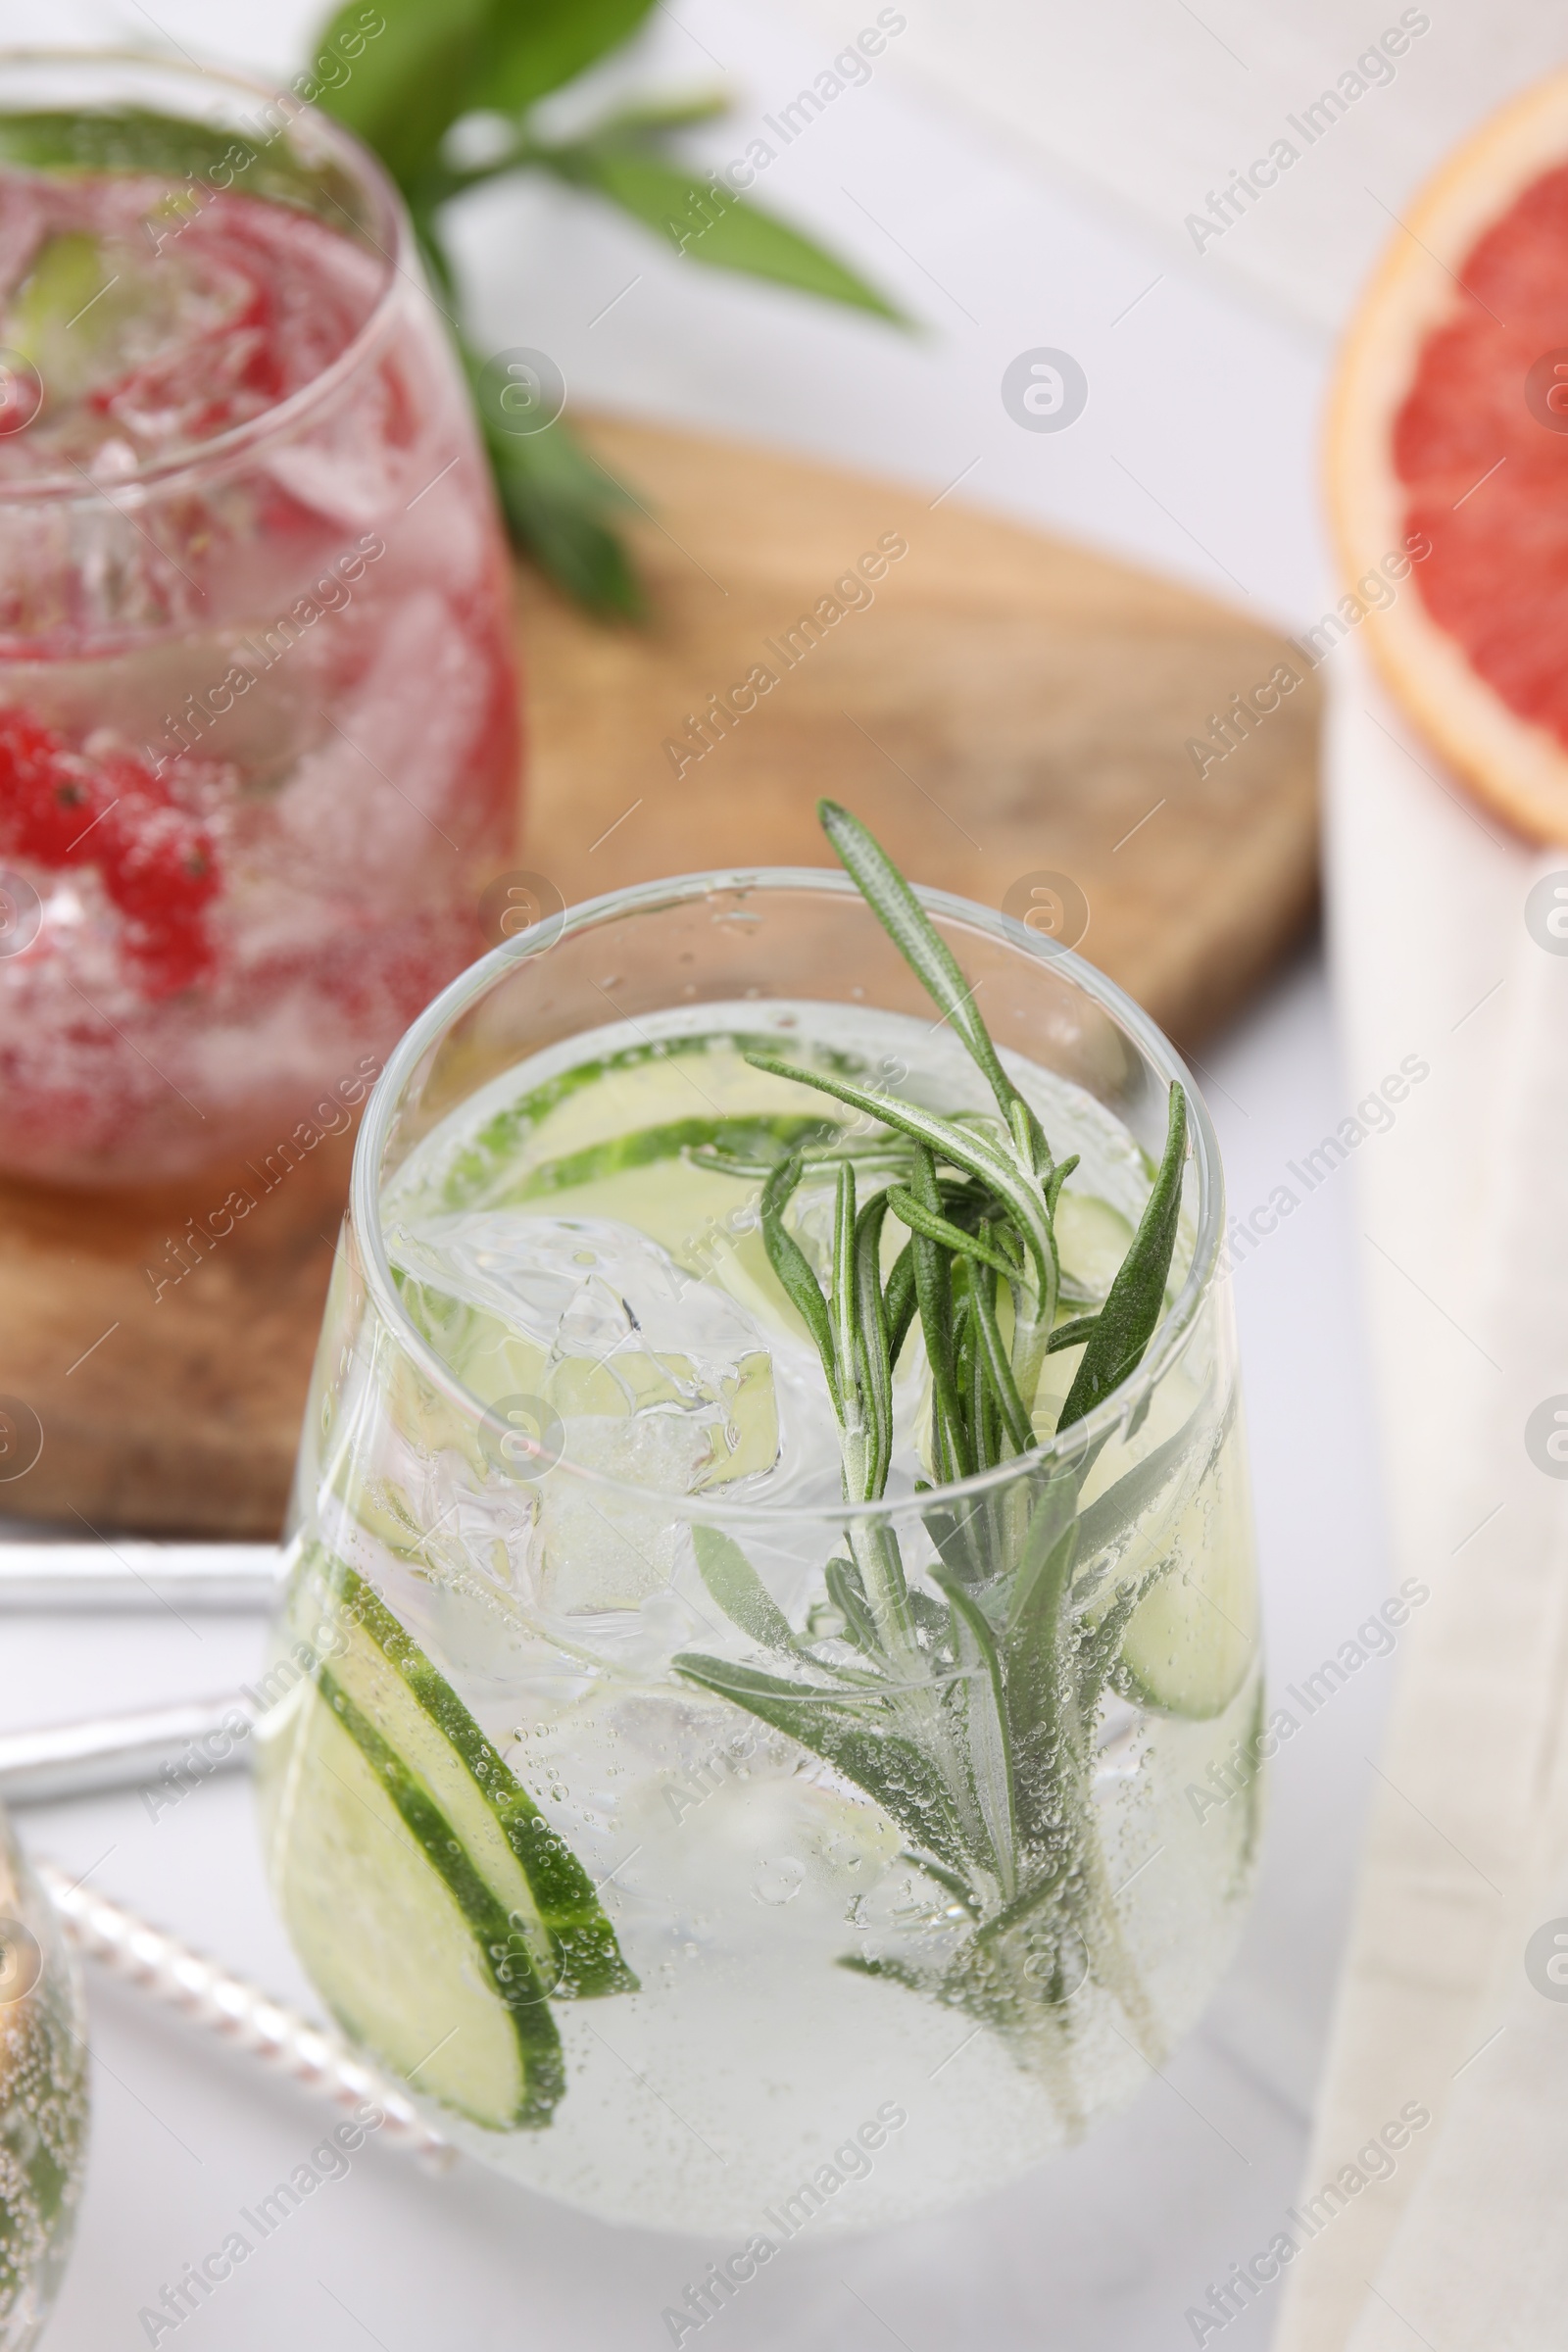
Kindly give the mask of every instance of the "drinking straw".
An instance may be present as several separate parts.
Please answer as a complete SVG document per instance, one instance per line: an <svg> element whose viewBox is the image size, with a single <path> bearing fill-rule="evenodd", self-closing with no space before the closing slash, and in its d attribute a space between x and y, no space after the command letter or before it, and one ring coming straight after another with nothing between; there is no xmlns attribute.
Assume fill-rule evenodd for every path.
<svg viewBox="0 0 1568 2352"><path fill-rule="evenodd" d="M34 1859L32 1866L76 1949L138 1987L335 2106L353 2110L368 2102L381 2112L380 2135L438 2173L450 2167L458 2153L404 2093L357 2057L332 2034L116 1901L84 1886L52 1861Z"/></svg>

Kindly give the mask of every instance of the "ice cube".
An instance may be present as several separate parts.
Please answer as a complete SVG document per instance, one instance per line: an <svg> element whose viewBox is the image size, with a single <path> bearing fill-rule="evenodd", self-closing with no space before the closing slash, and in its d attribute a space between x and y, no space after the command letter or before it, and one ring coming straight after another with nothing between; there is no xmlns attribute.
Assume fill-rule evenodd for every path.
<svg viewBox="0 0 1568 2352"><path fill-rule="evenodd" d="M768 1472L780 1457L780 1430L770 1352L756 1322L737 1301L685 1271L660 1245L619 1221L495 1208L394 1227L387 1239L410 1313L451 1367L483 1403L520 1395L541 1397L560 1418L565 1458L653 1492L687 1494Z"/></svg>

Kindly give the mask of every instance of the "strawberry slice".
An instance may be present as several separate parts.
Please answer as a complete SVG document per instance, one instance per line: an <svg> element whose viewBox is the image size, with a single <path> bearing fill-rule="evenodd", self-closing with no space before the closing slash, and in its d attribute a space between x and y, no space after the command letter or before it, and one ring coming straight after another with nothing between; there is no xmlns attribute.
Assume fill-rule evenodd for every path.
<svg viewBox="0 0 1568 2352"><path fill-rule="evenodd" d="M93 759L70 748L63 736L25 711L0 709L0 852L57 871L85 864L97 868L107 896L123 918L123 945L142 994L156 1001L210 977L216 958L205 912L220 889L221 878L210 830L199 817L175 801L164 780L140 762L119 753Z"/></svg>

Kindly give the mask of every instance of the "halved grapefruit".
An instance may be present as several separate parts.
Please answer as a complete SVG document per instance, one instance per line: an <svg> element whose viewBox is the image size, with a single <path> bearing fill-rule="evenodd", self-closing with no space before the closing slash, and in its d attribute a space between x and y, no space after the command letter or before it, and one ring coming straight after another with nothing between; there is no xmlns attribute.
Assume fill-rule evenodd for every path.
<svg viewBox="0 0 1568 2352"><path fill-rule="evenodd" d="M1394 691L1435 746L1517 829L1540 840L1568 841L1568 72L1504 108L1456 153L1406 214L1362 300L1345 348L1330 407L1327 459L1333 519L1351 584L1399 572L1406 549L1431 545L1394 589L1370 587L1364 631Z"/></svg>

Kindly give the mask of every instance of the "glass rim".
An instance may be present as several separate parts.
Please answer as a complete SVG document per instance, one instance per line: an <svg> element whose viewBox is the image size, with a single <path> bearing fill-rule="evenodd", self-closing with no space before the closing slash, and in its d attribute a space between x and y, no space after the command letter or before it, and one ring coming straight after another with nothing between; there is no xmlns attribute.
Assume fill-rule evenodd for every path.
<svg viewBox="0 0 1568 2352"><path fill-rule="evenodd" d="M15 482L0 477L0 506L91 504L113 508L122 496L176 483L180 476L219 468L231 458L288 429L355 373L369 347L379 338L404 283L412 283L429 299L428 286L411 267L415 254L411 225L399 191L373 152L343 125L292 92L243 73L114 47L0 46L0 75L22 67L128 68L193 87L216 84L284 109L289 131L300 117L308 118L315 133L370 192L386 244L369 239L386 266L386 277L368 314L335 360L280 401L193 448L146 462L107 485L59 473Z"/></svg>
<svg viewBox="0 0 1568 2352"><path fill-rule="evenodd" d="M1060 972L1130 1036L1151 1068L1188 1097L1188 1139L1198 1179L1198 1211L1193 1255L1182 1287L1135 1369L1088 1415L1030 1450L964 1479L899 1497L818 1504L726 1501L702 1494L671 1494L560 1458L540 1476L569 1475L586 1489L660 1508L678 1520L761 1531L787 1517L832 1525L883 1523L1002 1492L1017 1480L1070 1465L1128 1419L1180 1351L1219 1274L1225 1192L1218 1144L1206 1107L1185 1061L1152 1018L1104 973L1070 950L1048 946L1019 919L956 894L916 884L914 893L929 912L966 925ZM406 1312L391 1272L380 1215L380 1169L391 1126L413 1073L445 1033L519 964L548 954L564 941L632 914L689 903L724 892L811 891L866 905L852 879L838 867L760 866L714 869L623 886L545 918L493 950L457 977L417 1017L394 1049L367 1103L355 1144L348 1205L368 1298L390 1336L424 1376L476 1430L490 1411L446 1364Z"/></svg>

